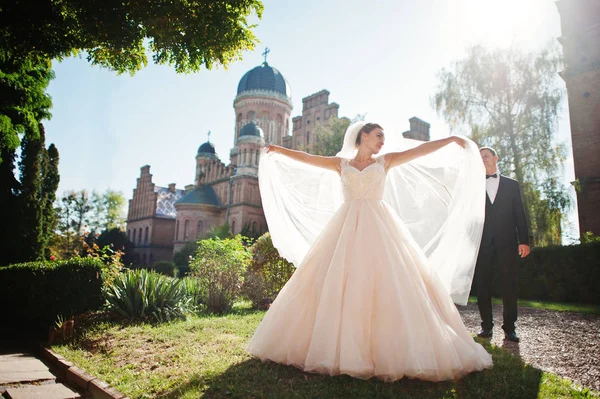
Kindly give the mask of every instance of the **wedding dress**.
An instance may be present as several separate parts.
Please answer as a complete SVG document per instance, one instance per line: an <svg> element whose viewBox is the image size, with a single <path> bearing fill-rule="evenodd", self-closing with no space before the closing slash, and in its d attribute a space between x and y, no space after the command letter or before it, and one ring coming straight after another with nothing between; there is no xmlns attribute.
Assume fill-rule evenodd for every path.
<svg viewBox="0 0 600 399"><path fill-rule="evenodd" d="M492 367L492 359L482 346L476 343L465 327L451 298L423 249L394 209L384 199L387 173L382 155L361 171L350 165L347 158L341 161L342 202L332 216L312 215L312 220L323 220L324 226L297 263L298 268L272 304L247 347L249 352L262 360L297 366L305 371L332 375L345 374L360 378L376 377L390 382L405 377L436 381L458 378L470 372ZM285 241L285 237L273 236L274 243ZM260 189L267 199L269 186ZM293 242L282 248L292 252ZM320 202L317 194L310 201ZM306 229L311 230L311 225L302 225ZM287 215L293 221L298 217ZM268 200L266 206L274 207Z"/></svg>

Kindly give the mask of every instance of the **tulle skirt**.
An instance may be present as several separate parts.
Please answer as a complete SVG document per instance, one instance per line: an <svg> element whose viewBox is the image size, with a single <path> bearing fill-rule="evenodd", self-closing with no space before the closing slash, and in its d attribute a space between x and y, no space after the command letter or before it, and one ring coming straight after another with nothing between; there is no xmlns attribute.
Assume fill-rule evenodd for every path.
<svg viewBox="0 0 600 399"><path fill-rule="evenodd" d="M407 377L433 381L456 379L470 372L492 367L492 359L482 346L476 343L466 329L454 304L436 275L429 269L426 258L402 222L385 202L378 200L355 200L344 202L317 239L296 271L274 301L248 345L248 351L262 360L297 366L305 371L333 375L344 374L365 379L373 377L391 381Z"/></svg>

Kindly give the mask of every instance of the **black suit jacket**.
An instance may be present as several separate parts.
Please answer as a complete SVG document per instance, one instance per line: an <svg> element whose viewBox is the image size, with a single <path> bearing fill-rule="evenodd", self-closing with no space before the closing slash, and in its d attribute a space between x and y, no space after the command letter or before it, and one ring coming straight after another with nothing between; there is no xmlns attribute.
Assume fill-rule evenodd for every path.
<svg viewBox="0 0 600 399"><path fill-rule="evenodd" d="M520 244L529 244L529 236L527 223L519 185L517 181L504 176L500 176L498 191L493 204L492 204L486 192L486 200L485 219L481 246L488 246L493 244L498 248L511 247L515 248Z"/></svg>

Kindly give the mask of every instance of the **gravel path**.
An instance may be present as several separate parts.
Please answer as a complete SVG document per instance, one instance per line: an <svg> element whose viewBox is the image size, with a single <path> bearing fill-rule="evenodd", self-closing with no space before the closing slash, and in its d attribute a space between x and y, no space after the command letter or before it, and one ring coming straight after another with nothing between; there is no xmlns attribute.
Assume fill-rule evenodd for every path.
<svg viewBox="0 0 600 399"><path fill-rule="evenodd" d="M493 305L493 311L495 323L492 343L520 357L528 363L540 369L551 372L594 390L600 390L600 315L553 311L528 308L519 308L519 312L517 324L517 333L521 340L519 344L504 340L504 335L501 328L502 320L502 305ZM458 308L467 327L472 333L477 333L480 328L480 319L478 309L474 303L467 306Z"/></svg>

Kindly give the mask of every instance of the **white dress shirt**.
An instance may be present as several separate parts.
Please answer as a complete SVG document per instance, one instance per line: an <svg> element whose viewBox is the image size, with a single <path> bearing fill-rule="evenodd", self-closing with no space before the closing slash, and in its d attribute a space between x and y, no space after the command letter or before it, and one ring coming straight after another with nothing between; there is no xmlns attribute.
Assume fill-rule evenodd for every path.
<svg viewBox="0 0 600 399"><path fill-rule="evenodd" d="M486 179L486 191L491 203L493 204L495 200L498 190L500 177L500 173L498 171L494 172L497 176L496 178L491 177Z"/></svg>

